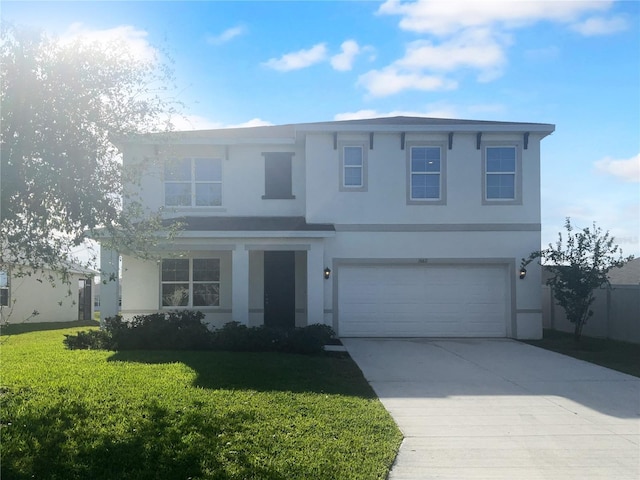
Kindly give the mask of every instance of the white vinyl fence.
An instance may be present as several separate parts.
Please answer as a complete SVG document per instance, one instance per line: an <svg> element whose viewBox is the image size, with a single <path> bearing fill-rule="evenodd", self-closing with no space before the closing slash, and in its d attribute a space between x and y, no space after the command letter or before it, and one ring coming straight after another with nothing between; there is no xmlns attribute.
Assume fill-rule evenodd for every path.
<svg viewBox="0 0 640 480"><path fill-rule="evenodd" d="M640 344L640 285L614 285L611 290L605 289L600 289L595 292L595 300L592 305L593 315L587 322L583 329L583 334L594 337L607 338ZM550 286L542 285L542 294L543 327L560 331L573 332L575 326L567 320L563 308L555 303Z"/></svg>

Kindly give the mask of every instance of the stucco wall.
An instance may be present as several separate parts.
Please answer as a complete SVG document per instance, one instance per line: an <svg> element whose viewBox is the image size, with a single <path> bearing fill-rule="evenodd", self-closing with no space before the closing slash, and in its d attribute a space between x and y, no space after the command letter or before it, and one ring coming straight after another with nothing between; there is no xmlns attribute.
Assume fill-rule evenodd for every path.
<svg viewBox="0 0 640 480"><path fill-rule="evenodd" d="M514 326L515 334L518 338L541 338L542 332L540 278L540 268L536 265L530 265L525 279L521 280L517 277L520 259L538 248L540 244L540 233L535 231L503 232L459 232L443 231L441 232L375 232L337 232L335 238L327 239L325 254L328 261L335 258L344 259L408 259L414 262L444 260L458 264L473 263L496 263L508 265L510 276L511 320ZM332 309L334 291L326 285L324 303L326 309ZM325 322L332 324L332 315L325 315ZM336 265L332 263L331 268L335 269ZM335 281L334 277L327 283Z"/></svg>
<svg viewBox="0 0 640 480"><path fill-rule="evenodd" d="M53 285L46 276L38 273L33 275L20 277L12 276L10 280L10 302L12 306L2 308L2 322L19 323L26 321L31 323L50 322L62 322L77 321L79 317L78 304L78 283L80 278L87 278L79 274L71 274L70 284L63 283L54 273L56 280ZM31 316L34 310L40 313L36 316ZM93 308L93 301L90 302Z"/></svg>
<svg viewBox="0 0 640 480"><path fill-rule="evenodd" d="M154 146L130 146L125 153L125 163L130 166L137 165L144 165L144 173L140 183L141 198L151 211L155 211L164 206L163 162L172 158L194 158L198 157L222 159L222 205L218 207L165 207L166 216L187 215L271 216L304 216L305 194L305 177L304 150L294 145L266 145L235 145L226 147L218 145L188 145L161 148L156 155ZM296 199L262 199L265 192L265 160L263 153L267 152L292 152L292 193Z"/></svg>
<svg viewBox="0 0 640 480"><path fill-rule="evenodd" d="M122 256L122 304L121 313L125 319L129 319L136 315L156 312L166 310L175 310L175 308L169 308L163 309L160 305L160 271L159 262L155 260L145 260L128 256ZM213 308L197 308L205 314L205 322L220 326L227 322L231 321L231 251L213 251L185 253L185 255L197 258L220 258L220 306Z"/></svg>
<svg viewBox="0 0 640 480"><path fill-rule="evenodd" d="M136 315L174 309L160 307L160 273L158 260L143 260L135 257L123 256L122 289L122 307L121 312L125 319L130 319ZM205 251L183 251L184 258L220 258L220 307L204 307L194 308L205 313L205 322L217 328L233 320L232 311L232 251L203 250ZM264 252L260 250L250 250L249 255L249 326L258 326L263 324L264 316ZM306 278L307 272L307 253L303 251L295 251L295 268L296 282L295 286L296 326L303 326L307 324L306 302L307 298ZM265 242L265 248L272 248L278 241Z"/></svg>
<svg viewBox="0 0 640 480"><path fill-rule="evenodd" d="M306 188L307 192L306 216L309 222L344 224L358 223L421 224L482 223L540 223L540 189L539 142L532 137L526 150L522 149L522 205L483 205L482 149L477 150L475 134L455 134L451 151L447 149L447 134L438 134L406 134L405 143L433 142L444 145L446 157L446 204L407 205L407 150L401 150L400 134L376 134L374 138L374 149L368 151L368 185L366 191L339 191L340 177L339 150L333 149L333 136L326 134L308 134L306 146L307 168ZM482 142L494 142L501 141L509 145L522 145L522 137L518 135L493 135L485 134ZM340 134L340 142L365 142L369 145L369 135Z"/></svg>

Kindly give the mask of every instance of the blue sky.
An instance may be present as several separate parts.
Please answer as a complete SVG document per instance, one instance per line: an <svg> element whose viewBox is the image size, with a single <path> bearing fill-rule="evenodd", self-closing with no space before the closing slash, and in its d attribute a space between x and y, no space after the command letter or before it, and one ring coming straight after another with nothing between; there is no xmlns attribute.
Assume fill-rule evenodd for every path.
<svg viewBox="0 0 640 480"><path fill-rule="evenodd" d="M640 1L480 1L388 1L134 2L1 2L3 20L36 27L62 37L81 35L94 39L117 36L127 39L141 56L164 50L174 59L178 98L186 105L187 117L177 125L181 129L292 123L401 115L553 123L557 131L542 142L542 246L555 241L567 215L576 226L590 226L593 221L612 233L626 254L640 255Z"/></svg>

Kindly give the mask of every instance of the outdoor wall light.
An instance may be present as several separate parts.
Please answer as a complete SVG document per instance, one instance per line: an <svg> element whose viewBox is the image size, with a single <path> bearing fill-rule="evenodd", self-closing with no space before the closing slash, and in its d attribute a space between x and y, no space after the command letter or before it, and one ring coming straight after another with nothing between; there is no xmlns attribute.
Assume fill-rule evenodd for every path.
<svg viewBox="0 0 640 480"><path fill-rule="evenodd" d="M327 267L324 270L324 277L325 279L329 279L331 274L331 269Z"/></svg>
<svg viewBox="0 0 640 480"><path fill-rule="evenodd" d="M522 267L521 268L519 272L519 277L521 280L525 278L527 273L527 272L526 268Z"/></svg>

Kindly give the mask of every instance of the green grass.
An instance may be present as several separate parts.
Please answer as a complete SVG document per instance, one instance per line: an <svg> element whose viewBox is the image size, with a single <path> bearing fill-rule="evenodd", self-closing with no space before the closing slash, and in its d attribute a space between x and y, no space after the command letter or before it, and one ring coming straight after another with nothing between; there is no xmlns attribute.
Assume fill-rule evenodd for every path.
<svg viewBox="0 0 640 480"><path fill-rule="evenodd" d="M62 344L63 334L78 332L78 327L26 332L3 331L1 347L0 414L1 479L15 479L313 479L385 479L401 441L401 434L350 358L343 356L307 356L263 353L257 354L217 352L143 352L67 351Z"/></svg>
<svg viewBox="0 0 640 480"><path fill-rule="evenodd" d="M574 340L573 334L545 329L542 340L531 340L526 343L570 356L609 368L638 377L640 377L640 345L607 339L594 338L583 336L577 344Z"/></svg>

